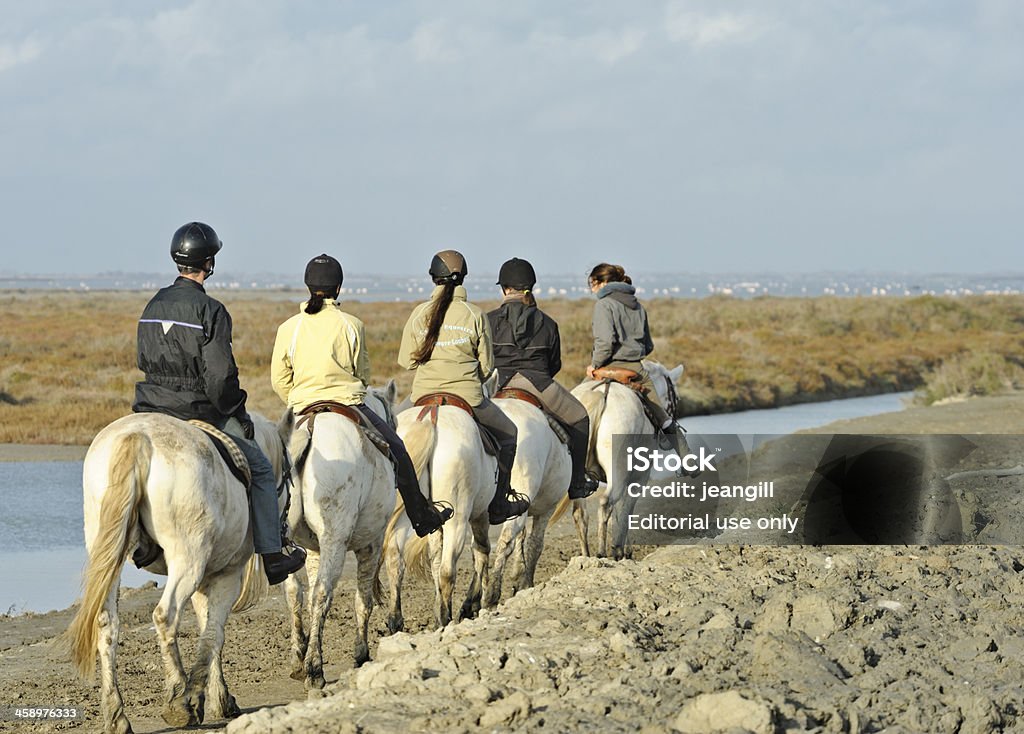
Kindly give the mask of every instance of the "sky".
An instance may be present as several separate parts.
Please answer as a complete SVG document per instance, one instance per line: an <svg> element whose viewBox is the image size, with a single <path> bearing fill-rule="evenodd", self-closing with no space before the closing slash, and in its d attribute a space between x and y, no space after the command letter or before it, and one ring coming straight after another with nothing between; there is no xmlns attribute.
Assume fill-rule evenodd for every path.
<svg viewBox="0 0 1024 734"><path fill-rule="evenodd" d="M1024 3L1014 0L945 0L613 1L487 0L355 2L256 0L141 2L137 0L0 0L0 206L5 222L0 273L173 272L168 250L173 230L190 219L210 223L225 243L217 268L239 272L300 272L311 257L328 251L352 273L424 274L436 249L459 248L474 272L493 272L509 256L528 257L540 272L582 272L600 260L620 263L633 272L789 272L891 270L914 272L1021 272L1024 174Z"/></svg>

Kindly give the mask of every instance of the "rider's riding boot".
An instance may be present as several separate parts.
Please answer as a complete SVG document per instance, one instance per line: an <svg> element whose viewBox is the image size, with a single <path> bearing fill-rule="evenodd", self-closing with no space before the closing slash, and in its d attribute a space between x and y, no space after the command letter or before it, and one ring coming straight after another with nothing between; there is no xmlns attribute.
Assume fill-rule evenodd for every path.
<svg viewBox="0 0 1024 734"><path fill-rule="evenodd" d="M285 580L287 576L299 570L304 566L306 558L306 552L298 546L291 545L289 554L280 551L272 553L266 553L262 554L264 569L270 585L276 585Z"/></svg>
<svg viewBox="0 0 1024 734"><path fill-rule="evenodd" d="M488 507L489 521L491 525L499 525L526 512L529 508L530 502L528 497L512 489L510 481L510 471L499 467L498 483L495 495Z"/></svg>
<svg viewBox="0 0 1024 734"><path fill-rule="evenodd" d="M568 497L573 500L586 498L593 494L599 487L599 482L595 479L584 472L579 479L574 479L568 490Z"/></svg>
<svg viewBox="0 0 1024 734"><path fill-rule="evenodd" d="M454 509L445 502L431 502L425 504L424 508L417 513L415 519L410 515L410 520L414 530L419 537L424 537L441 529L442 525L454 515ZM407 512L410 505L406 505Z"/></svg>
<svg viewBox="0 0 1024 734"><path fill-rule="evenodd" d="M588 431L573 430L569 432L570 441L569 445L571 461L571 479L567 497L574 500L587 498L597 490L599 483L585 472L588 443Z"/></svg>
<svg viewBox="0 0 1024 734"><path fill-rule="evenodd" d="M141 569L155 562L162 554L162 549L140 526L139 531L139 543L132 555L132 560L136 567Z"/></svg>

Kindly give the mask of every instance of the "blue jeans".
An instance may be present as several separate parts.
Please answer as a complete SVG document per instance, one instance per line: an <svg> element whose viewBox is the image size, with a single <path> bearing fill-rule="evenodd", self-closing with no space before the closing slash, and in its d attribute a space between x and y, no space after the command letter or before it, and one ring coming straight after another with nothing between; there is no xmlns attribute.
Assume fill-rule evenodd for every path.
<svg viewBox="0 0 1024 734"><path fill-rule="evenodd" d="M257 443L244 437L240 422L234 418L230 418L222 430L234 438L236 443L248 461L252 477L250 488L250 507L254 549L257 554L275 553L282 551L281 519L278 507L277 484L272 465Z"/></svg>

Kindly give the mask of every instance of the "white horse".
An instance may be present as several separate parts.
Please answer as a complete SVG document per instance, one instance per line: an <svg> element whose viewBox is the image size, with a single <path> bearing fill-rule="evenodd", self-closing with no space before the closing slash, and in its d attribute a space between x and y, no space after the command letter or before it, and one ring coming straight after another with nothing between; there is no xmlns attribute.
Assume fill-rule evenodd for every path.
<svg viewBox="0 0 1024 734"><path fill-rule="evenodd" d="M598 555L621 559L629 553L626 544L628 517L636 503L636 499L627 495L626 488L631 482L647 483L650 471L629 470L624 452L616 455L613 450L613 436L631 434L655 434L655 428L644 412L640 399L630 387L613 382L606 386L599 382L586 380L571 391L585 405L591 421L590 449L605 475L605 487L599 494L598 533ZM682 364L671 370L654 361L644 360L644 365L662 402L671 414L675 408L675 384L683 372ZM575 500L572 506L582 553L589 556L589 545L587 538L588 521L585 500ZM568 506L567 497L555 512L551 521L557 520Z"/></svg>
<svg viewBox="0 0 1024 734"><path fill-rule="evenodd" d="M479 429L473 417L460 408L446 404L437 408L437 426L428 417L416 420L423 408L413 407L398 415L398 429L416 469L421 489L430 500L448 502L455 512L439 531L424 538L416 538L401 506L395 510L386 532L384 558L388 573L391 608L387 624L392 633L404 628L400 593L406 567L426 577L429 560L435 587L435 618L438 626L443 627L453 620L453 600L457 563L464 549L468 532L473 536L474 576L466 599L479 598L486 580L490 548L488 506L496 491L496 458L485 452Z"/></svg>
<svg viewBox="0 0 1024 734"><path fill-rule="evenodd" d="M368 635L369 616L380 591L377 575L385 529L395 504L395 476L392 464L350 419L328 411L317 415L312 437L304 424L296 429L294 415L289 409L278 426L293 458L307 454L301 469L293 474L295 483L288 519L293 539L311 552L307 560L307 572L314 581L308 607L308 622L304 621L303 609L308 585L306 574L296 573L285 582L292 622L291 641L295 667L291 676L304 681L307 688L324 688L322 645L323 628L348 550L353 550L357 558L356 626L355 661L356 667L369 660ZM383 389L369 388L365 400L368 407L389 422L393 421L390 407L396 393L393 380Z"/></svg>
<svg viewBox="0 0 1024 734"><path fill-rule="evenodd" d="M517 553L513 582L514 592L531 587L539 558L544 546L545 533L549 520L560 500L566 496L571 479L571 463L568 447L558 438L541 409L523 400L502 398L493 400L515 424L518 432L516 457L512 472L512 486L530 498L529 511L505 522L494 550L494 556L483 603L486 608L492 608L500 601L502 578L505 565L514 548ZM526 531L528 519L532 519L529 532Z"/></svg>
<svg viewBox="0 0 1024 734"><path fill-rule="evenodd" d="M231 472L206 434L185 422L162 414L146 413L122 417L98 433L85 457L83 475L85 541L88 554L80 608L66 633L73 663L84 678L92 677L97 649L100 661L102 708L105 732L131 732L116 677L116 650L119 628L117 605L121 567L139 541L140 525L163 548L163 558L147 567L150 572L167 575L166 587L152 615L164 662L166 703L161 716L173 727L199 725L207 714L212 718L235 717L241 712L225 684L221 661L225 622L230 610L249 607L267 590L267 583L254 550L246 488ZM201 633L195 661L186 677L176 640L183 607L191 597ZM285 460L284 447L272 423L253 413L257 440L270 460L280 481Z"/></svg>

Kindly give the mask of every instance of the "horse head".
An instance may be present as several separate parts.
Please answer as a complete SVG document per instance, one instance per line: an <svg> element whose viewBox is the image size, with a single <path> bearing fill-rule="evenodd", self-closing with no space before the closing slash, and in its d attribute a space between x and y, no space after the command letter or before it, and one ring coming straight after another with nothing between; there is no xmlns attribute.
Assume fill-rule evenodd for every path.
<svg viewBox="0 0 1024 734"><path fill-rule="evenodd" d="M365 404L382 418L394 429L397 425L394 411L394 407L397 397L397 385L392 378L383 388L369 386L365 398Z"/></svg>
<svg viewBox="0 0 1024 734"><path fill-rule="evenodd" d="M678 382L684 371L684 367L681 363L671 370L654 360L644 360L643 364L662 403L671 416L676 416L678 401L678 397L676 389Z"/></svg>

